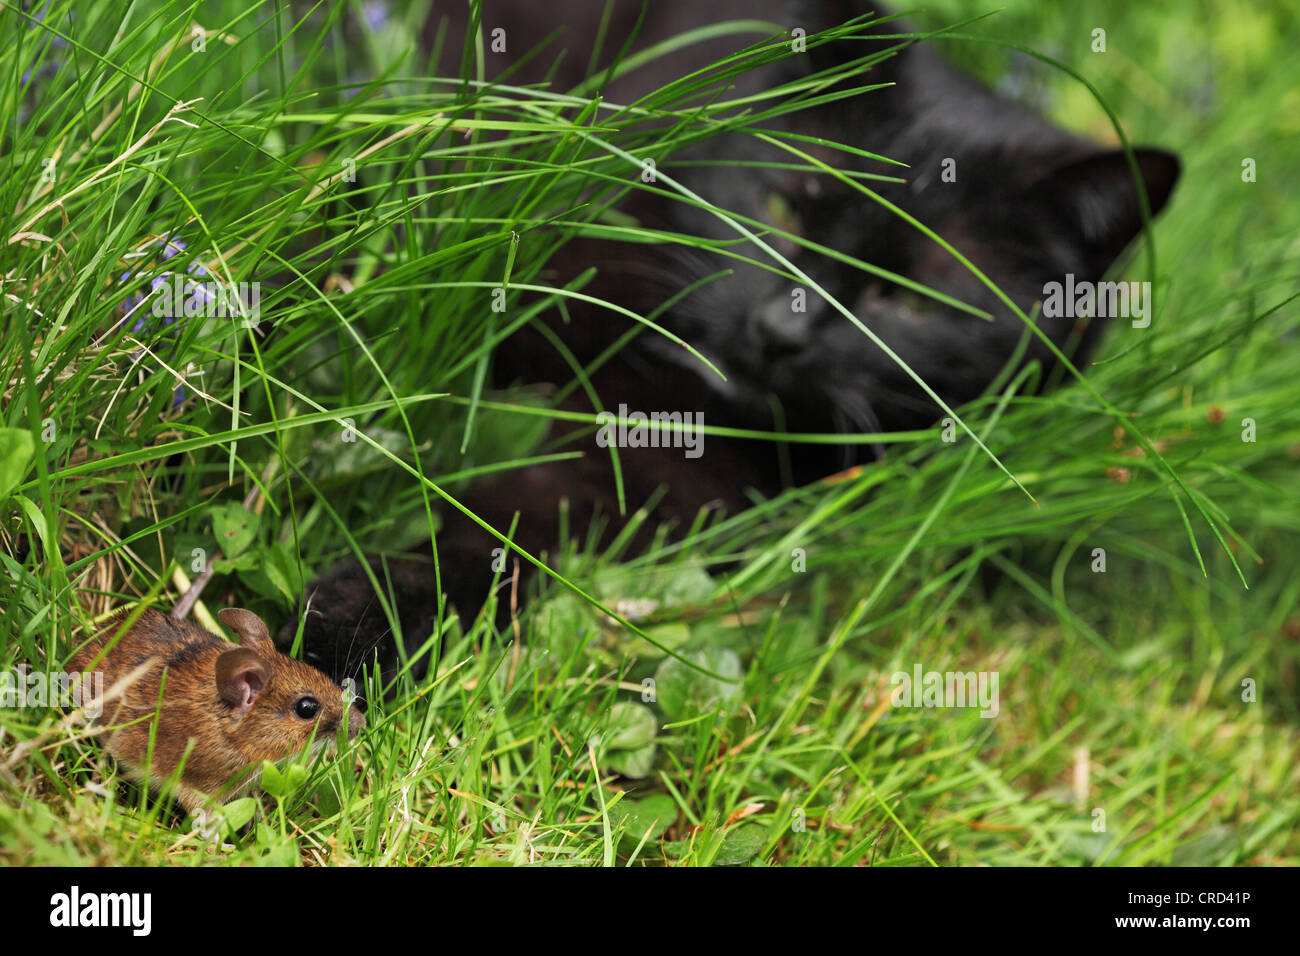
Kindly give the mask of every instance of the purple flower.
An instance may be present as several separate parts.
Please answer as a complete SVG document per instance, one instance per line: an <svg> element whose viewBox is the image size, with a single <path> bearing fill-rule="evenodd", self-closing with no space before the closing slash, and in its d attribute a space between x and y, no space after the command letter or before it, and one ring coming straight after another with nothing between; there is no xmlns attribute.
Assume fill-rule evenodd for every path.
<svg viewBox="0 0 1300 956"><path fill-rule="evenodd" d="M185 242L181 239L171 236L165 236L158 240L159 244L163 246L163 259L169 259L178 253L184 251L187 247Z"/></svg>
<svg viewBox="0 0 1300 956"><path fill-rule="evenodd" d="M175 274L169 270L149 277L150 290L148 296L141 292L135 292L123 301L122 308L125 316L130 317L142 308L147 299L173 284ZM214 293L203 282L192 282L187 279L181 284L181 296L173 308L181 311L181 303L191 298L205 305L215 299ZM165 261L173 258L188 249L184 240L172 235L165 235L154 241L162 250L161 258ZM201 279L208 277L209 272L199 260L191 260L185 267L184 274ZM134 322L132 332L139 333L148 329L153 312L151 308ZM119 282L123 284L142 281L146 276L143 272L129 270L121 274ZM179 315L159 316L164 319L163 330L168 329L177 323Z"/></svg>
<svg viewBox="0 0 1300 956"><path fill-rule="evenodd" d="M368 28L373 32L380 30L388 23L389 11L388 3L383 0L368 0L363 5L362 9L363 17Z"/></svg>
<svg viewBox="0 0 1300 956"><path fill-rule="evenodd" d="M63 65L64 61L63 57L53 57L43 60L38 67L30 67L24 71L20 80L20 86L25 90L32 79L53 76ZM57 49L65 49L68 42L61 36L53 36L49 41L50 48ZM31 14L33 18L43 24L49 7L48 2L40 11ZM71 19L71 13L69 13L69 24Z"/></svg>
<svg viewBox="0 0 1300 956"><path fill-rule="evenodd" d="M215 294L203 280L210 274L200 261L192 259L185 267L179 286L180 295L172 304L171 311L183 313L155 316L151 299L176 285L178 273L165 271L149 277L146 271L127 270L120 275L119 284L135 284L136 289L122 301L123 325L130 323L132 334L155 332L161 337L173 329L183 330L184 302L193 301L205 306L215 300ZM154 241L161 249L161 260L169 260L188 250L184 239L171 235L164 235ZM185 386L177 385L173 393L172 410L180 408L186 397ZM147 295L139 285L148 277L149 291ZM132 359L138 359L141 353L137 350ZM154 319L161 319L161 325Z"/></svg>

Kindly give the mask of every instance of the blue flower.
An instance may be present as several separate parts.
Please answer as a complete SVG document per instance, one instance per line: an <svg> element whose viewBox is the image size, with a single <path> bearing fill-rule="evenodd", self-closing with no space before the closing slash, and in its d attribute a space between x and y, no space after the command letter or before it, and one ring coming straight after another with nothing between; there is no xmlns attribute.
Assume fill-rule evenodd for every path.
<svg viewBox="0 0 1300 956"><path fill-rule="evenodd" d="M122 325L130 324L132 334L155 332L161 337L172 330L180 331L184 329L183 315L155 316L150 300L175 282L177 272L165 271L149 277L146 272L128 269L119 276L119 284L136 286L135 290L123 300L121 308L123 313ZM215 300L215 294L204 280L210 273L200 261L193 259L184 267L181 298L173 305L173 311L183 312L183 302L196 300L205 306ZM164 235L154 241L161 249L161 259L166 262L187 251L187 245L183 239L172 235ZM185 386L177 386L173 392L172 403L173 410L180 408L186 397ZM148 294L140 287L147 276L149 287ZM132 359L138 359L141 353L137 350ZM161 325L153 320L161 318Z"/></svg>
<svg viewBox="0 0 1300 956"><path fill-rule="evenodd" d="M387 24L389 16L389 6L385 0L367 0L362 9L363 17L367 26L372 32L380 30Z"/></svg>
<svg viewBox="0 0 1300 956"><path fill-rule="evenodd" d="M178 253L184 251L187 247L185 242L181 239L171 236L165 236L156 241L163 247L163 259L169 259Z"/></svg>
<svg viewBox="0 0 1300 956"><path fill-rule="evenodd" d="M55 75L64 64L64 58L60 56L55 56L42 61L38 67L29 67L22 75L20 81L20 87L24 90L34 78L41 78ZM49 48L54 49L65 49L68 43L62 36L54 36L49 41ZM49 7L48 2L41 10L32 14L32 18L44 24ZM67 16L71 21L71 12Z"/></svg>

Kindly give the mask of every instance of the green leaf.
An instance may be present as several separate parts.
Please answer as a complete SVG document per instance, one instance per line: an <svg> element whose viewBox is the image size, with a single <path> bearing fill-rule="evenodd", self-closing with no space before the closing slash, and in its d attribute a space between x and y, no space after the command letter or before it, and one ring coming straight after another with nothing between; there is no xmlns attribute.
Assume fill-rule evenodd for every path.
<svg viewBox="0 0 1300 956"><path fill-rule="evenodd" d="M334 431L326 438L314 442L312 455L319 478L332 480L362 475L391 467L391 460L379 449L348 432ZM410 442L404 433L375 426L368 426L363 429L366 436L399 458L410 458Z"/></svg>
<svg viewBox="0 0 1300 956"><path fill-rule="evenodd" d="M285 799L297 790L309 776L307 768L300 763L293 762L282 768L269 761L263 761L261 783L262 789L280 801Z"/></svg>
<svg viewBox="0 0 1300 956"><path fill-rule="evenodd" d="M638 800L625 799L609 809L611 822L623 829L622 841L634 845L639 844L648 831L647 843L657 840L677 816L678 810L672 798L665 794L651 794Z"/></svg>
<svg viewBox="0 0 1300 956"><path fill-rule="evenodd" d="M637 749L611 751L605 761L605 766L612 771L633 779L640 779L649 775L656 753L657 747L653 744Z"/></svg>
<svg viewBox="0 0 1300 956"><path fill-rule="evenodd" d="M300 763L295 762L284 768L284 776L289 788L289 792L291 793L299 789L309 776L309 772L306 766Z"/></svg>
<svg viewBox="0 0 1300 956"><path fill-rule="evenodd" d="M715 865L736 865L747 862L757 856L765 841L765 828L757 824L747 824L727 830L722 845L713 861Z"/></svg>
<svg viewBox="0 0 1300 956"><path fill-rule="evenodd" d="M467 452L467 460L476 464L512 459L528 455L542 443L552 425L546 415L529 415L491 408L478 408ZM525 408L546 408L547 404L543 396L529 389L515 389L504 396L505 403Z"/></svg>
<svg viewBox="0 0 1300 956"><path fill-rule="evenodd" d="M657 732L657 721L653 712L650 708L638 703L623 701L613 705L605 740L606 746L610 749L636 749L654 743Z"/></svg>
<svg viewBox="0 0 1300 956"><path fill-rule="evenodd" d="M280 842L268 842L264 850L255 860L257 865L271 867L294 867L300 865L300 854L296 839L291 837ZM273 839L280 841L280 837L276 835Z"/></svg>
<svg viewBox="0 0 1300 956"><path fill-rule="evenodd" d="M534 632L540 637L538 643L549 648L553 656L561 661L567 659L580 646L585 646L598 632L591 615L582 601L571 594L563 594L546 602L539 607L533 625Z"/></svg>
<svg viewBox="0 0 1300 956"><path fill-rule="evenodd" d="M287 780L276 765L269 761L264 760L262 765L261 782L262 789L277 799L284 799L290 791Z"/></svg>
<svg viewBox="0 0 1300 956"><path fill-rule="evenodd" d="M211 509L213 533L218 545L226 559L236 559L254 542L257 532L258 516L238 502L228 501Z"/></svg>
<svg viewBox="0 0 1300 956"><path fill-rule="evenodd" d="M250 797L244 797L225 804L221 809L221 817L224 828L228 834L233 834L242 828L252 819L258 804L256 798Z"/></svg>
<svg viewBox="0 0 1300 956"><path fill-rule="evenodd" d="M246 552L236 557L227 557L223 556L213 561L212 565L215 572L225 574L237 571L249 571L258 567L258 555L252 552Z"/></svg>
<svg viewBox="0 0 1300 956"><path fill-rule="evenodd" d="M669 841L662 844L662 849L667 856L678 858L686 855L689 851L692 845L690 840L679 840L675 841Z"/></svg>
<svg viewBox="0 0 1300 956"><path fill-rule="evenodd" d="M50 537L48 525L43 514L35 502L22 495L15 495L12 500L27 516L39 539L43 548L48 550L50 546Z"/></svg>
<svg viewBox="0 0 1300 956"><path fill-rule="evenodd" d="M592 588L595 593L613 602L624 600L651 601L664 606L695 605L707 602L715 588L713 580L702 568L691 564L656 569L648 575L629 576L625 569L614 567L603 568L594 575Z"/></svg>
<svg viewBox="0 0 1300 956"><path fill-rule="evenodd" d="M1171 865L1176 867L1191 866L1212 866L1231 865L1240 848L1242 838L1236 831L1226 826L1217 824L1209 826L1204 834L1175 848L1171 856Z"/></svg>
<svg viewBox="0 0 1300 956"><path fill-rule="evenodd" d="M666 572L660 595L663 605L690 605L704 603L711 597L715 587L713 580L701 567L687 565L672 568L670 572Z"/></svg>
<svg viewBox="0 0 1300 956"><path fill-rule="evenodd" d="M27 472L34 454L34 440L30 432L24 429L0 428L0 502L6 501L10 493L19 483Z"/></svg>
<svg viewBox="0 0 1300 956"><path fill-rule="evenodd" d="M279 592L292 602L304 589L304 582L299 572L298 564L283 543L275 540L266 552L264 561L260 568Z"/></svg>
<svg viewBox="0 0 1300 956"><path fill-rule="evenodd" d="M611 709L610 721L602 739L598 738L592 741L602 756L602 762L609 769L628 777L639 778L648 775L656 753L655 741L657 730L657 722L653 712L648 707L632 702L618 702Z"/></svg>
<svg viewBox="0 0 1300 956"><path fill-rule="evenodd" d="M668 649L677 650L687 643L693 635L690 628L684 621L666 623L645 629L645 633ZM625 638L624 643L628 644L638 657L651 661L664 657L666 653L655 645L627 632L619 632Z"/></svg>
<svg viewBox="0 0 1300 956"><path fill-rule="evenodd" d="M684 719L720 706L724 706L739 698L741 688L742 668L739 655L727 648L706 647L684 652L684 658L728 679L720 680L692 668L678 659L668 658L655 673L655 690L658 703L670 720Z"/></svg>
<svg viewBox="0 0 1300 956"><path fill-rule="evenodd" d="M321 815L327 818L339 812L342 806L339 796L333 786L329 782L324 782L314 791L314 801Z"/></svg>

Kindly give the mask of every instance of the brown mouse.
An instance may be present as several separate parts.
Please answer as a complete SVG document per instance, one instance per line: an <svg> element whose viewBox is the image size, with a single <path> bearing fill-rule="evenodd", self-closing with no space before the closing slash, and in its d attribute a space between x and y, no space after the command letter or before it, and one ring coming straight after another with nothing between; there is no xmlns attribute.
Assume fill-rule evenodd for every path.
<svg viewBox="0 0 1300 956"><path fill-rule="evenodd" d="M102 672L107 697L118 681L144 667L119 698L107 700L97 723L105 748L132 778L157 791L184 760L183 770L173 793L190 814L214 796L221 803L247 790L256 780L263 760L277 761L300 751L314 732L314 750L333 742L346 713L349 740L366 724L361 713L345 699L345 692L321 671L276 651L263 622L248 610L227 607L217 614L222 623L238 634L242 644L236 645L191 622L175 619L149 608L97 663L96 658L116 634L128 612L121 613L71 657L70 669ZM159 716L148 775L145 771L154 712Z"/></svg>

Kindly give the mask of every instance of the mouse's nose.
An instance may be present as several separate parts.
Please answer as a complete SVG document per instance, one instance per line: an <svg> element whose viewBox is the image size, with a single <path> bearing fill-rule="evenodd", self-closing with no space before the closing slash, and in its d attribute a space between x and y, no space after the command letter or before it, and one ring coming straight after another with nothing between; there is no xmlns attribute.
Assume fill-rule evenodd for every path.
<svg viewBox="0 0 1300 956"><path fill-rule="evenodd" d="M347 716L348 740L354 739L359 732L365 728L366 722L364 715L355 707L348 707Z"/></svg>

